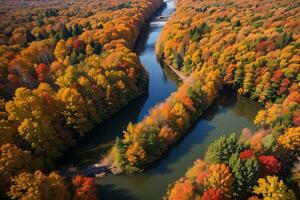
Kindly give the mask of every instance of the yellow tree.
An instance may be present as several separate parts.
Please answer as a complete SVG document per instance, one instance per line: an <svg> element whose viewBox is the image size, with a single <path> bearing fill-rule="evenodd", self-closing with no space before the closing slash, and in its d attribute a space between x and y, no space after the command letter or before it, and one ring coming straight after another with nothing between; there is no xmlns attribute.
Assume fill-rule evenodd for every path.
<svg viewBox="0 0 300 200"><path fill-rule="evenodd" d="M68 54L68 50L66 45L67 45L65 41L63 40L61 40L57 42L55 49L54 54L57 59L61 61L65 61L64 60Z"/></svg>
<svg viewBox="0 0 300 200"><path fill-rule="evenodd" d="M65 109L61 109L61 114L64 118L67 126L76 130L82 137L84 133L89 131L92 127L92 122L89 118L89 111L90 111L89 107L87 103L82 96L76 89L66 87L68 88L61 88L56 95L57 100L60 101L61 105Z"/></svg>
<svg viewBox="0 0 300 200"><path fill-rule="evenodd" d="M29 151L24 151L20 149L16 146L12 144L6 143L8 144L3 144L0 149L0 183L1 181L0 188L0 196L1 198L1 193L6 193L9 188L11 183L10 178L11 177L25 171L29 171L35 167L33 162L33 158L30 153Z"/></svg>
<svg viewBox="0 0 300 200"><path fill-rule="evenodd" d="M258 180L258 185L253 187L253 192L259 195L259 194L262 195L264 200L296 200L296 197L292 190L288 190L287 186L285 185L283 181L278 179L278 177L274 176L267 176L266 178L262 178Z"/></svg>
<svg viewBox="0 0 300 200"><path fill-rule="evenodd" d="M24 172L12 179L13 185L12 185L8 194L11 199L34 200L69 200L69 195L66 184L64 180L60 175L55 172L53 172L48 175L43 174L41 171L37 171L33 174Z"/></svg>

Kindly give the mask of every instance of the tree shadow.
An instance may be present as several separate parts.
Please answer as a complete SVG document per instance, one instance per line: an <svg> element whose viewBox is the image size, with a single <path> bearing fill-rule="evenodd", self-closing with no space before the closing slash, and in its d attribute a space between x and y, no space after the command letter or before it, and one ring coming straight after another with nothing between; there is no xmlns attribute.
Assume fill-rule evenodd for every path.
<svg viewBox="0 0 300 200"><path fill-rule="evenodd" d="M238 104L237 97L233 91L225 87L220 93L220 95L213 103L194 124L188 131L185 136L178 140L176 144L171 147L158 161L153 163L146 171L152 174L164 174L171 173L173 169L169 168L172 164L177 162L183 157L188 154L188 152L192 150L195 145L203 144L202 143L216 127L211 123L215 117L223 113L229 112L229 110L233 110L236 106Z"/></svg>
<svg viewBox="0 0 300 200"><path fill-rule="evenodd" d="M98 192L99 191L101 198L101 199L118 200L138 200L138 198L133 195L131 191L132 190L126 189L121 189L117 188L117 186L113 184L103 185L100 184L99 188Z"/></svg>
<svg viewBox="0 0 300 200"><path fill-rule="evenodd" d="M78 141L76 145L72 147L65 151L63 155L57 162L57 166L69 165L76 162L76 166L80 168L97 163L101 159L104 154L106 154L113 144L117 136L118 137L122 137L123 133L130 121L131 122L135 122L137 119L145 103L148 98L148 94L146 94L130 102L127 106L120 110L116 113L109 119L96 126L91 132L87 133L85 137Z"/></svg>
<svg viewBox="0 0 300 200"><path fill-rule="evenodd" d="M173 146L172 146L170 150L165 153L163 157L152 165L147 172L151 173L152 174L157 174L161 175L170 173L174 170L169 167L174 163L176 163L184 156L190 151L192 150L195 145L201 144L209 132L211 132L215 127L211 125L208 121L202 119L198 119L200 120L190 129L188 133Z"/></svg>

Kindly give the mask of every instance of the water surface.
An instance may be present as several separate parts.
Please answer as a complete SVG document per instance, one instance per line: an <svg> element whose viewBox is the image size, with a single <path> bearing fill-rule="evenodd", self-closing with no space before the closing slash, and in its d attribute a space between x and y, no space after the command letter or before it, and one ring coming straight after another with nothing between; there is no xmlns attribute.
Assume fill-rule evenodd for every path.
<svg viewBox="0 0 300 200"><path fill-rule="evenodd" d="M259 108L258 104L245 97L237 96L231 91L225 89L220 96L191 129L185 137L183 138L166 153L162 158L147 170L140 174L128 175L123 174L118 176L109 176L96 180L100 185L100 194L103 199L116 200L159 200L165 193L168 185L176 180L184 174L188 167L192 166L194 159L203 158L204 153L208 145L217 138L222 135L227 135L233 132L238 133L244 128L247 127L255 130L253 120Z"/></svg>
<svg viewBox="0 0 300 200"><path fill-rule="evenodd" d="M188 167L192 165L194 160L203 156L205 150L211 142L221 135L234 132L238 133L245 127L255 129L253 123L253 119L257 113L259 106L254 102L244 97L237 96L231 91L225 88L220 96L183 138L166 153L162 158L141 174L129 175L124 174L116 176L110 176L96 179L99 185L101 199L114 200L156 200L160 199L166 190L168 185L176 180L185 173ZM132 102L125 108L120 111L110 119L98 126L74 147L67 151L61 161L67 165L73 164L80 169L88 166L97 163L102 157L112 146L117 136L121 137L129 122L138 122L143 119L151 107L167 98L171 92L175 91L178 80L170 70L160 66L155 54L155 43L161 31L162 26L150 25L143 29L142 33L138 42L136 50L140 57L141 61L147 70L149 75L149 88L148 93ZM166 7L156 14L159 16L170 15L174 10L174 2L169 0Z"/></svg>
<svg viewBox="0 0 300 200"><path fill-rule="evenodd" d="M176 90L176 86L179 82L175 75L168 69L161 67L159 62L156 57L155 52L155 43L160 33L162 26L146 26L142 31L141 35L137 43L136 51L139 55L141 61L148 73L149 79L149 87L146 94L129 103L129 105L122 109L108 120L95 127L93 131L87 134L83 139L79 141L77 145L65 152L63 157L58 161L59 165L74 165L80 169L85 168L86 166L95 164L104 156L114 143L117 136L122 137L123 133L127 126L131 122L136 123L140 121L148 114L150 109L155 105L165 100L170 94ZM172 14L174 7L173 1L167 1L167 6L160 10L154 17L164 15Z"/></svg>

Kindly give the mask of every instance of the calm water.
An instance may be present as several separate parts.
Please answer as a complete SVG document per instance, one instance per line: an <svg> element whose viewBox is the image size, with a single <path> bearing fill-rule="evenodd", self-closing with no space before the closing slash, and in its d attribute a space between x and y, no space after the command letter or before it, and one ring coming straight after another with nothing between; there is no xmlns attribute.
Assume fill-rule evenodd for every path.
<svg viewBox="0 0 300 200"><path fill-rule="evenodd" d="M258 109L258 105L254 102L244 97L236 96L230 90L223 90L221 96L217 99L212 107L206 111L204 115L200 118L196 124L184 138L178 142L178 144L171 148L169 152L165 156L146 171L140 174L130 175L108 176L98 180L100 187L101 196L103 199L116 200L159 200L166 190L168 185L176 180L184 174L188 167L192 166L194 160L203 157L205 150L210 143L220 136L234 132L239 133L245 126L254 130L253 119L257 113Z"/></svg>
<svg viewBox="0 0 300 200"><path fill-rule="evenodd" d="M129 122L136 122L141 121L151 108L158 103L164 101L172 92L176 90L176 85L178 81L174 75L170 70L162 68L156 58L155 51L155 42L160 32L162 27L152 27L148 26L143 31L139 39L136 50L140 56L140 60L147 70L149 77L149 84L148 93L130 103L127 107L121 110L111 118L95 128L92 132L88 134L74 147L69 149L59 161L60 165L64 164L68 165L73 164L80 168L97 163L102 157L112 146L117 136L121 137ZM172 1L167 1L167 7L157 13L157 16L164 15L168 15L172 13L174 9L174 5Z"/></svg>
<svg viewBox="0 0 300 200"><path fill-rule="evenodd" d="M205 150L212 141L221 135L234 132L239 133L245 127L254 129L253 120L259 108L258 104L244 97L237 96L231 91L225 89L210 109L208 109L205 113L191 129L188 134L167 152L160 161L156 162L153 166L141 174L131 175L108 176L97 180L100 186L100 193L101 199L112 200L156 200L160 199L166 190L168 185L177 179L185 173L186 169L192 165L194 160L203 156ZM89 165L94 164L109 150L117 136L122 136L124 130L129 122L138 122L148 113L149 109L169 96L171 92L175 91L177 81L173 74L166 69L162 69L159 63L156 59L155 50L155 43L160 33L162 27L149 26L144 29L138 44L137 51L143 64L146 68L149 74L149 89L148 94L132 102L124 109L119 112L109 120L97 127L73 148L68 151L62 159L68 165L72 163L79 168L83 168ZM170 15L174 10L174 3L170 0L167 5L158 15Z"/></svg>

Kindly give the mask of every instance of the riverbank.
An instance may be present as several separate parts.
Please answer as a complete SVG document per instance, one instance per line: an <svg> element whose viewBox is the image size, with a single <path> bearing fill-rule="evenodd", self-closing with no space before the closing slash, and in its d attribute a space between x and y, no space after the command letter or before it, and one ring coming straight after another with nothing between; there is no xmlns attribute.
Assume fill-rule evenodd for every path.
<svg viewBox="0 0 300 200"><path fill-rule="evenodd" d="M165 62L162 58L158 58L162 66L168 67L181 81L183 81L187 80L188 76L183 75L183 73L173 67Z"/></svg>
<svg viewBox="0 0 300 200"><path fill-rule="evenodd" d="M161 199L169 184L173 182L183 175L188 167L192 166L194 160L204 155L205 149L217 138L224 134L228 134L233 132L238 133L245 127L255 130L253 120L259 109L259 104L245 97L235 95L230 89L226 89L220 92L220 96L215 100L211 107L207 109L204 113L190 129L188 133L183 137L158 160L141 173L133 174L126 174L124 173L117 176L106 176L101 178L97 178L97 182L100 186L100 192L103 198L122 200L146 200Z"/></svg>
<svg viewBox="0 0 300 200"><path fill-rule="evenodd" d="M141 120L153 106L167 98L172 92L176 90L176 85L178 81L173 78L173 72L172 75L167 74L168 72L163 70L157 61L154 53L154 43L161 27L151 27L150 25L151 21L148 21L146 26L144 26L136 43L135 51L139 56L142 63L145 67L149 76L148 92L134 100L115 114L113 117L105 121L99 125L76 145L76 147L69 149L61 159L60 167L65 174L74 174L73 171L92 176L106 172L106 174L113 174L110 170L110 165L107 164L107 160L102 162L103 157L107 154L115 141L116 137L122 137L123 131L130 122L136 122ZM167 6L164 6L152 16L152 20L161 15L167 15L173 11L172 1L169 1ZM101 168L99 168L99 161L101 161ZM69 173L69 167L71 170Z"/></svg>

